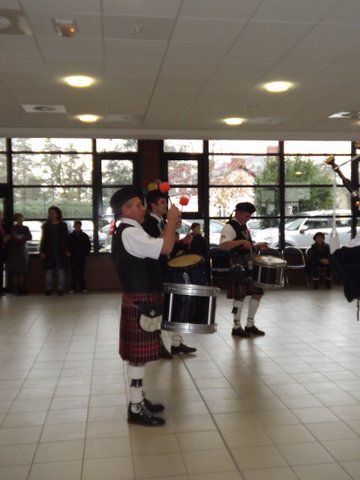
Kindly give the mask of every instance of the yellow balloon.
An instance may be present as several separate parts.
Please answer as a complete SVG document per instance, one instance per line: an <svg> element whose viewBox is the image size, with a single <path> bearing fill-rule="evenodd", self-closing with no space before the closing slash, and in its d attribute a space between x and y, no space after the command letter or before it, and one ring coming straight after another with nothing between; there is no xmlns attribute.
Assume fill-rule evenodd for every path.
<svg viewBox="0 0 360 480"><path fill-rule="evenodd" d="M158 187L156 183L155 182L151 182L147 187L148 191L152 191L157 189Z"/></svg>

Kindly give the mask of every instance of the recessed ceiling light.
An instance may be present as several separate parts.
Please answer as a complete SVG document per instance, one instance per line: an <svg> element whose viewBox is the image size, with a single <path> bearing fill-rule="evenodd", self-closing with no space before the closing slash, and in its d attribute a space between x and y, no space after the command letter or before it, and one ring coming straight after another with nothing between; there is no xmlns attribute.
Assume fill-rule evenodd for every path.
<svg viewBox="0 0 360 480"><path fill-rule="evenodd" d="M271 82L264 84L264 88L269 92L274 93L284 92L291 88L292 84L292 83L284 81L277 81L275 82Z"/></svg>
<svg viewBox="0 0 360 480"><path fill-rule="evenodd" d="M64 81L70 86L79 88L83 88L91 86L95 81L94 78L87 76L77 75L73 75L75 76L69 76L64 78Z"/></svg>
<svg viewBox="0 0 360 480"><path fill-rule="evenodd" d="M232 126L236 126L242 124L245 120L244 118L236 117L231 117L227 118L224 118L223 121L228 125Z"/></svg>
<svg viewBox="0 0 360 480"><path fill-rule="evenodd" d="M93 123L99 120L100 118L100 116L92 114L80 114L82 115L77 115L76 119L77 118L81 121L87 123Z"/></svg>

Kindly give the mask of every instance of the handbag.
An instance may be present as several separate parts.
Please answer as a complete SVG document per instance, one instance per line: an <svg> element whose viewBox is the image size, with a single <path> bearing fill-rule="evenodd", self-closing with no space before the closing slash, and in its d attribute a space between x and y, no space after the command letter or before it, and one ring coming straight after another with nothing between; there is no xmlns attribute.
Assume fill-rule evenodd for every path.
<svg viewBox="0 0 360 480"><path fill-rule="evenodd" d="M163 305L146 302L135 305L138 307L138 321L140 326L145 332L152 333L156 331L160 331L163 318Z"/></svg>

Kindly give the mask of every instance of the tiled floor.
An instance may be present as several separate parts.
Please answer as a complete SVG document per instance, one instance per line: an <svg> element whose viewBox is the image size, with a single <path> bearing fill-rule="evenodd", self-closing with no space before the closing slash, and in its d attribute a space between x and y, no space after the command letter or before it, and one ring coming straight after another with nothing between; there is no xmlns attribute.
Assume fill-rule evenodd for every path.
<svg viewBox="0 0 360 480"><path fill-rule="evenodd" d="M116 294L94 294L63 297L3 297L0 304L0 480L128 480L132 479L193 480L360 480L360 325L356 320L356 304L348 304L340 288L331 291L289 290L267 292L258 313L258 326L267 330L264 338L236 339L231 337L230 301L220 297L217 310L218 334L186 336L186 343L199 348L196 356L159 361L149 365L146 386L149 398L165 403L166 426L158 428L129 427L126 421L126 383L123 364L117 354L120 295Z"/></svg>

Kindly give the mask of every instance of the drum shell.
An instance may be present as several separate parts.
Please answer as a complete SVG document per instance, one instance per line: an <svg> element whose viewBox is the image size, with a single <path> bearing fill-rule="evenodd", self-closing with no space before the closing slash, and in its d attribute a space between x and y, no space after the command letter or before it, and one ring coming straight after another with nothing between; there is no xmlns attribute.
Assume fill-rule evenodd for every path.
<svg viewBox="0 0 360 480"><path fill-rule="evenodd" d="M204 286L189 284L180 284L164 283L165 298L164 303L165 311L163 328L166 330L184 333L212 333L216 331L217 327L215 322L216 298L221 291L216 287Z"/></svg>
<svg viewBox="0 0 360 480"><path fill-rule="evenodd" d="M282 288L284 285L284 271L286 267L286 261L280 258L272 256L257 256L253 258L252 283L259 287L266 289Z"/></svg>

